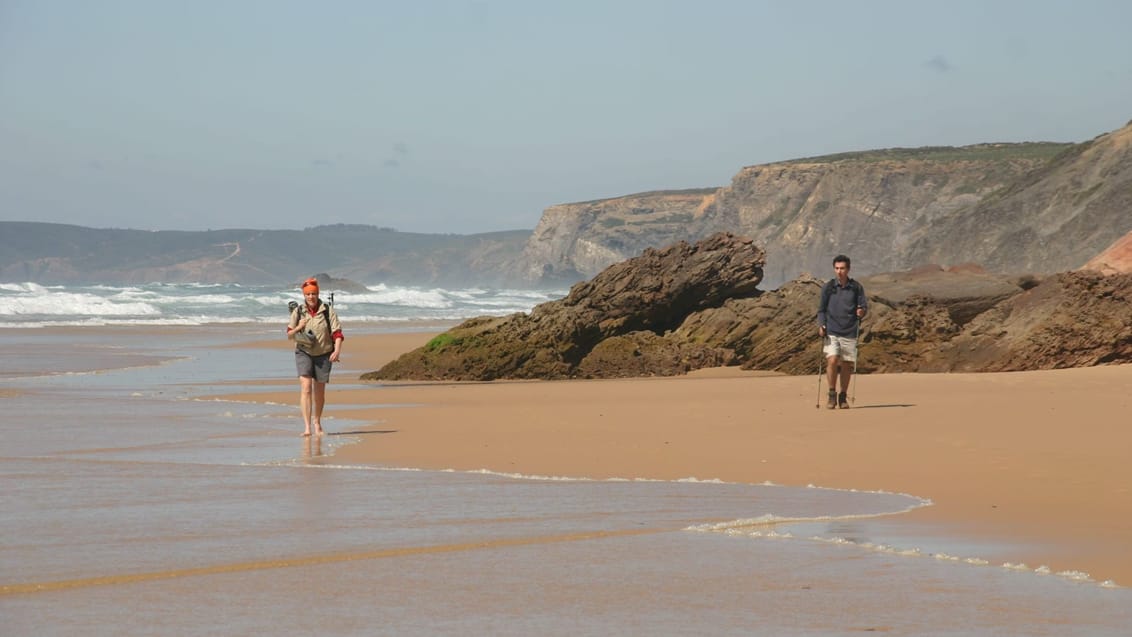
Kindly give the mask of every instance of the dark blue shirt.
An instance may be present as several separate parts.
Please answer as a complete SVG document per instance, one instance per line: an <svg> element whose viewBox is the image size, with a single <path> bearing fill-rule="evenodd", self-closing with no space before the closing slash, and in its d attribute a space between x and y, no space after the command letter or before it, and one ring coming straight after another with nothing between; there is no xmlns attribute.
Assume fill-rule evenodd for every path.
<svg viewBox="0 0 1132 637"><path fill-rule="evenodd" d="M858 334L856 310L859 306L867 312L867 299L863 287L856 280L849 278L845 286L840 285L838 279L833 278L823 286L818 309L817 319L819 326L825 326L828 334L844 337L855 338Z"/></svg>

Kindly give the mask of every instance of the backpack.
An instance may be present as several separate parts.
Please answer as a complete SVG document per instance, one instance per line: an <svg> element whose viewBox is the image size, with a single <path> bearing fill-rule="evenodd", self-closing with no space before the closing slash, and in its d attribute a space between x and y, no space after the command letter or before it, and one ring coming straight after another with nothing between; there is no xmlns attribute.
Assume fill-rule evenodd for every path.
<svg viewBox="0 0 1132 637"><path fill-rule="evenodd" d="M333 343L333 334L329 312L329 304L323 302L322 307L322 311L319 313L323 316L328 335L328 339ZM296 342L301 345L309 345L314 343L305 343L306 337L301 332L297 332L295 335ZM306 310L306 306L303 304L298 304L293 312L298 313ZM299 339L301 335L303 338Z"/></svg>
<svg viewBox="0 0 1132 637"><path fill-rule="evenodd" d="M829 280L822 288L819 309L827 312L829 299L838 285L836 276ZM863 292L862 286L854 279L850 278L846 286L854 292L854 301L859 307L860 303L860 298Z"/></svg>

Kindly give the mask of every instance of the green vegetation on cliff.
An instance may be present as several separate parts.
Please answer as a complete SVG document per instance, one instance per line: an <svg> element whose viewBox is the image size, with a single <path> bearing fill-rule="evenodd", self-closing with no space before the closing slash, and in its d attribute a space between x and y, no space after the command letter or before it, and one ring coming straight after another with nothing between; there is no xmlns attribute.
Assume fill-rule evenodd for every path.
<svg viewBox="0 0 1132 637"><path fill-rule="evenodd" d="M781 164L808 163L829 163L845 161L869 162L914 160L947 162L966 161L1047 160L1075 145L1070 143L1042 142L1025 142L1023 143L988 143L957 147L943 146L932 146L913 148L893 148L841 153L783 161Z"/></svg>

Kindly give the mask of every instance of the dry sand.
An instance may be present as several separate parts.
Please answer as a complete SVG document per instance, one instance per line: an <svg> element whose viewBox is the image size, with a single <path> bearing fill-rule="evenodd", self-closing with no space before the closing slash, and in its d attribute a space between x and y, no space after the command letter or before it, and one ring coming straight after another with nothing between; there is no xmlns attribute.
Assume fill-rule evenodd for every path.
<svg viewBox="0 0 1132 637"><path fill-rule="evenodd" d="M773 483L901 492L930 499L934 504L904 515L948 536L1007 543L993 554L977 555L994 563L1010 562L1089 573L1094 579L1132 586L1132 365L1054 371L981 374L896 374L859 376L852 410L820 410L816 376L796 377L741 372L733 369L705 370L685 377L591 381L383 384L361 390L330 386L327 415L373 423L355 430L362 442L338 449L334 461L423 468L480 469L538 475L675 479L689 477L749 483ZM424 344L434 333L351 336L345 347L346 365L373 370L400 353ZM275 393L247 395L242 399L297 402L294 387Z"/></svg>

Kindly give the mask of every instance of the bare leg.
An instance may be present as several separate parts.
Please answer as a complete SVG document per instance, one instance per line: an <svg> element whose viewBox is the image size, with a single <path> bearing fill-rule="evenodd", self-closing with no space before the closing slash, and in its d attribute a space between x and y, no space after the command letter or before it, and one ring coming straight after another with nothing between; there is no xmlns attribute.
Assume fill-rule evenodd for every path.
<svg viewBox="0 0 1132 637"><path fill-rule="evenodd" d="M838 356L829 356L827 359L827 382L829 391L835 391L837 386L838 370L841 364Z"/></svg>
<svg viewBox="0 0 1132 637"><path fill-rule="evenodd" d="M840 362L840 393L847 393L849 389L852 372L852 367L850 362Z"/></svg>
<svg viewBox="0 0 1132 637"><path fill-rule="evenodd" d="M321 425L321 418L325 402L326 383L315 381L313 383L313 419L314 435L321 436L324 432Z"/></svg>
<svg viewBox="0 0 1132 637"><path fill-rule="evenodd" d="M300 409L305 425L303 436L311 436L311 419L312 391L313 379L310 377L300 377Z"/></svg>

